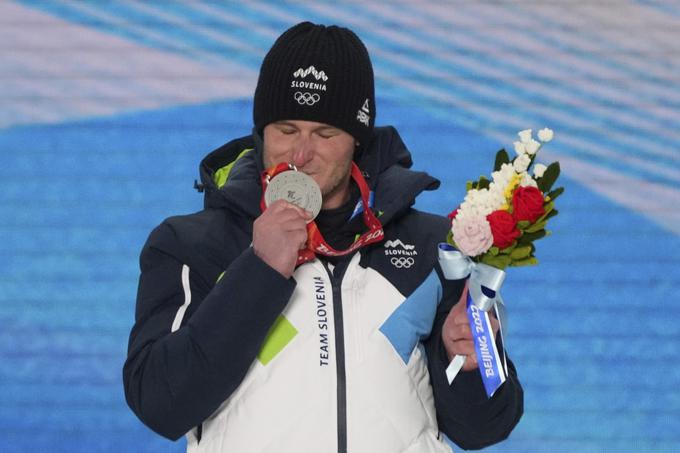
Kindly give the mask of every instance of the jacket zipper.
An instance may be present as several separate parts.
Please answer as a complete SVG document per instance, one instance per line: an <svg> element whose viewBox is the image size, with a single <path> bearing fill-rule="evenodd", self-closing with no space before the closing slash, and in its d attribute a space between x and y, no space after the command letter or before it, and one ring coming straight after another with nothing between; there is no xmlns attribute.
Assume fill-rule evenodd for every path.
<svg viewBox="0 0 680 453"><path fill-rule="evenodd" d="M345 260L338 263L338 264L331 273L327 263L323 263L331 282L333 294L333 313L334 319L337 384L337 427L338 453L347 453L347 413L346 390L345 352L344 339L344 331L342 301L341 287L342 279L347 268L349 260ZM334 271L338 276L334 276Z"/></svg>

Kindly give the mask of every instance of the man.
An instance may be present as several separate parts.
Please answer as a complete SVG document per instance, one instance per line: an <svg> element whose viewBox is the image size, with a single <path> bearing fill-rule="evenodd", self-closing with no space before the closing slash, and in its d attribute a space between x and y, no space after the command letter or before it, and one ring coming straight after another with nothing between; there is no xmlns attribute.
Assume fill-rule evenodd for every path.
<svg viewBox="0 0 680 453"><path fill-rule="evenodd" d="M453 442L464 448L479 448L505 439L522 415L523 396L511 362L509 378L491 399L487 399L480 379L463 304L464 282L444 280L437 262L437 243L446 237L449 220L411 209L418 193L438 187L438 181L426 174L410 171L412 157L393 128L373 128L376 111L372 67L366 48L353 31L301 22L281 35L263 61L254 100L254 131L252 136L237 139L210 153L200 165L205 192L205 209L193 215L169 218L152 232L141 254L141 271L136 313L124 374L127 402L143 422L162 435L174 440L186 434L190 452L451 452ZM284 200L263 203L264 188L291 168L310 176L321 189L321 212L313 221L311 213ZM449 386L444 370L457 353L468 356L462 373Z"/></svg>

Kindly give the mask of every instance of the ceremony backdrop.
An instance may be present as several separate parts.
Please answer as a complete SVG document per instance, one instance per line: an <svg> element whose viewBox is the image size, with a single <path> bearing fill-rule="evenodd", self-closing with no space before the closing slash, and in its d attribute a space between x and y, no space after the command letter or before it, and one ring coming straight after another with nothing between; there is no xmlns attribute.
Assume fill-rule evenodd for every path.
<svg viewBox="0 0 680 453"><path fill-rule="evenodd" d="M0 0L0 452L181 452L186 441L172 443L152 433L137 420L124 402L121 373L134 314L139 252L150 230L167 216L198 211L203 197L192 188L200 158L229 139L251 132L251 100L261 59L279 33L300 20L349 25L367 44L375 65L378 99L377 124L395 124L414 155L415 167L442 179L442 188L417 202L420 209L445 215L463 199L466 180L489 174L497 149L511 146L520 129L551 127L556 137L540 154L541 162L561 161L565 193L558 201L559 214L550 225L554 235L537 243L539 267L510 269L503 291L509 314L508 347L525 389L525 416L508 440L490 452L680 452L680 213L680 1L590 1L312 2L24 1Z"/></svg>

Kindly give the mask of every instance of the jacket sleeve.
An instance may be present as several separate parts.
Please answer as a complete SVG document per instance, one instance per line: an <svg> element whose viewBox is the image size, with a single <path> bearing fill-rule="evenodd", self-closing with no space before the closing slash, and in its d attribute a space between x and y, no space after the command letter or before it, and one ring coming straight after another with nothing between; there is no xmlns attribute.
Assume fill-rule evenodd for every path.
<svg viewBox="0 0 680 453"><path fill-rule="evenodd" d="M295 287L294 279L286 279L258 258L249 247L227 267L223 277L214 287L178 258L178 242L171 227L165 223L153 231L143 249L140 260L141 269L134 325L130 336L127 359L123 369L123 376L126 399L130 407L145 424L158 433L174 441L199 424L215 411L239 385L257 355L269 329L288 301ZM187 307L192 307L192 316L178 326Z"/></svg>
<svg viewBox="0 0 680 453"><path fill-rule="evenodd" d="M491 399L487 398L478 369L467 372L460 371L450 386L445 373L448 363L447 355L441 339L442 326L450 309L458 301L463 289L464 281L451 281L443 280L443 297L436 315L431 335L425 343L439 429L460 447L464 449L480 449L506 439L519 421L523 413L523 391L516 374L514 364L508 359L508 377Z"/></svg>

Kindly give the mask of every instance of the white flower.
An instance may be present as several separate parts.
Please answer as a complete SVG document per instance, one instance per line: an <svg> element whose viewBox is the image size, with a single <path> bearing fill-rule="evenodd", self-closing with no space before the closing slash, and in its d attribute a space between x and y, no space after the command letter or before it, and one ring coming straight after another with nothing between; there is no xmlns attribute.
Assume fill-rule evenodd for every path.
<svg viewBox="0 0 680 453"><path fill-rule="evenodd" d="M513 142L515 152L519 155L526 153L525 144L519 141L514 141L516 142Z"/></svg>
<svg viewBox="0 0 680 453"><path fill-rule="evenodd" d="M537 187L537 183L536 182L528 173L525 172L521 174L521 178L520 185L522 187Z"/></svg>
<svg viewBox="0 0 680 453"><path fill-rule="evenodd" d="M531 140L532 136L532 129L528 129L518 132L518 136L520 137L520 141L525 144L529 142Z"/></svg>
<svg viewBox="0 0 680 453"><path fill-rule="evenodd" d="M460 208L465 214L477 215L484 217L495 210L494 202L494 198L488 189L472 189L468 191Z"/></svg>
<svg viewBox="0 0 680 453"><path fill-rule="evenodd" d="M514 168L517 173L521 173L526 171L531 162L531 158L526 154L524 154L519 156L514 160L513 164Z"/></svg>
<svg viewBox="0 0 680 453"><path fill-rule="evenodd" d="M501 166L500 170L492 172L492 177L493 181L499 185L504 188L510 180L515 174L515 171L513 165L509 163L505 163Z"/></svg>
<svg viewBox="0 0 680 453"><path fill-rule="evenodd" d="M548 167L544 164L536 163L533 168L534 172L534 176L537 178L541 178Z"/></svg>
<svg viewBox="0 0 680 453"><path fill-rule="evenodd" d="M534 155L538 150L541 147L541 143L533 139L532 139L524 145L527 154L532 155Z"/></svg>
<svg viewBox="0 0 680 453"><path fill-rule="evenodd" d="M554 135L553 131L551 129L547 128L542 128L544 129L539 130L538 135L539 140L543 142L547 142L551 141Z"/></svg>
<svg viewBox="0 0 680 453"><path fill-rule="evenodd" d="M489 198L492 200L494 200L499 190L498 189L498 184L494 182L491 182L489 186Z"/></svg>
<svg viewBox="0 0 680 453"><path fill-rule="evenodd" d="M500 184L494 181L490 183L489 189L490 199L491 197L492 212L499 209L504 205L505 201L504 190L508 183Z"/></svg>
<svg viewBox="0 0 680 453"><path fill-rule="evenodd" d="M453 238L460 251L466 255L472 257L479 255L487 251L493 245L493 237L490 226L485 216L476 216L462 217L458 214L452 223L452 229Z"/></svg>
<svg viewBox="0 0 680 453"><path fill-rule="evenodd" d="M492 208L490 213L497 210L501 209L501 208L505 203L506 202L504 194L502 191L496 191L498 192L493 192L492 204Z"/></svg>

